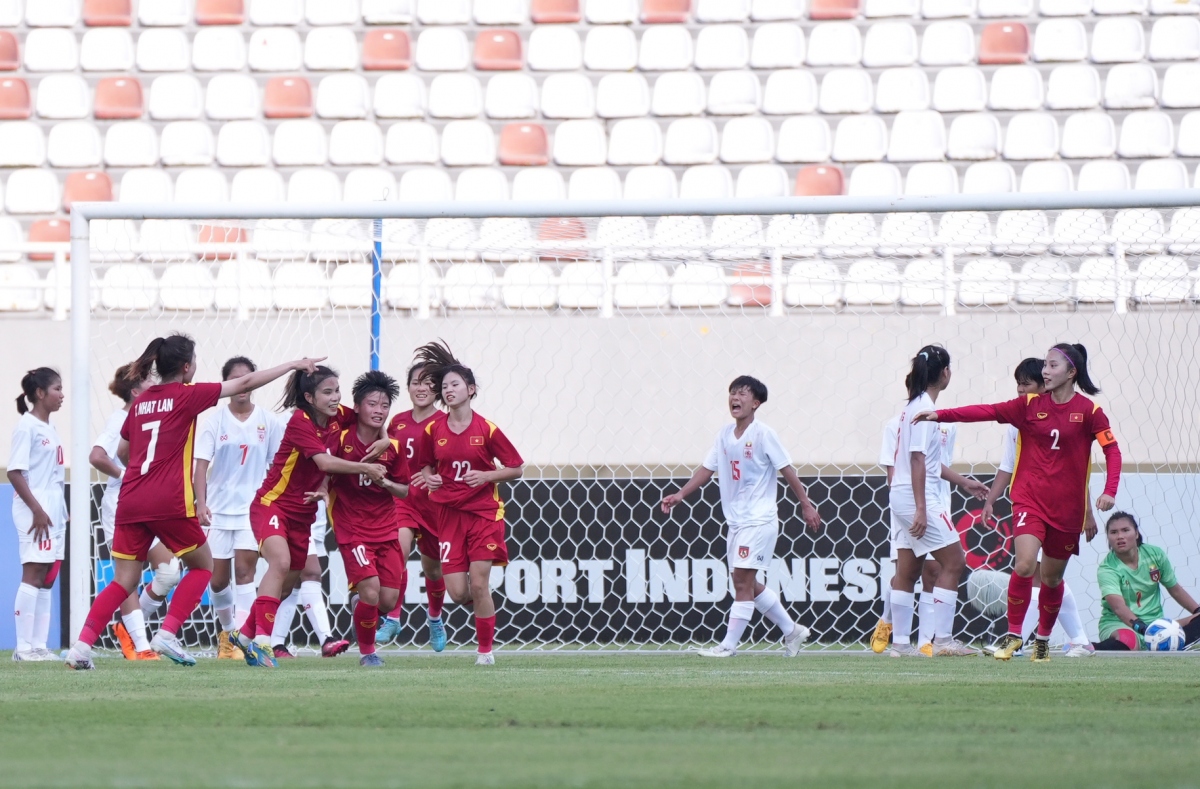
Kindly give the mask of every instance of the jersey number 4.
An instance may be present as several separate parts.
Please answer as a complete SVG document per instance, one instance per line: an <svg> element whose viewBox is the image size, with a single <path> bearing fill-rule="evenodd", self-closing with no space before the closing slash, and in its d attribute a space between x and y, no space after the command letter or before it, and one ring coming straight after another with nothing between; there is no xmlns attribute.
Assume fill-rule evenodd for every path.
<svg viewBox="0 0 1200 789"><path fill-rule="evenodd" d="M731 479L734 481L739 481L741 477L739 461L737 460L730 461L731 469Z"/></svg>

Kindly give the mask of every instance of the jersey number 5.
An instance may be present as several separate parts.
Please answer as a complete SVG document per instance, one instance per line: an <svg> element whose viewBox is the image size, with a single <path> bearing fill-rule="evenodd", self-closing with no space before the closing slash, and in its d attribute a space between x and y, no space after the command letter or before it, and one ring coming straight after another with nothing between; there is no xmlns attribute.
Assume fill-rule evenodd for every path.
<svg viewBox="0 0 1200 789"><path fill-rule="evenodd" d="M739 481L741 477L740 470L739 461L737 460L730 461L731 467L731 479L735 481Z"/></svg>
<svg viewBox="0 0 1200 789"><path fill-rule="evenodd" d="M148 431L151 433L145 459L140 468L140 473L143 475L147 474L153 461L155 453L161 425L161 419L143 424L142 428L143 432Z"/></svg>

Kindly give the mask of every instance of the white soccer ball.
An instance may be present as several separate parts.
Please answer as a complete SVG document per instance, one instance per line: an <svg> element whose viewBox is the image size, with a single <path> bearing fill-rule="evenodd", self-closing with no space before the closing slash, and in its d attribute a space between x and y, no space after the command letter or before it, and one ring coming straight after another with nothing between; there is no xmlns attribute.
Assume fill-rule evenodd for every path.
<svg viewBox="0 0 1200 789"><path fill-rule="evenodd" d="M978 612L994 619L1003 616L1007 610L1007 591L1010 577L1008 573L987 569L979 569L972 572L967 580L968 602L971 607Z"/></svg>
<svg viewBox="0 0 1200 789"><path fill-rule="evenodd" d="M1167 619L1156 619L1148 626L1143 637L1147 648L1152 651L1180 651L1184 645L1185 635L1183 629L1177 622Z"/></svg>

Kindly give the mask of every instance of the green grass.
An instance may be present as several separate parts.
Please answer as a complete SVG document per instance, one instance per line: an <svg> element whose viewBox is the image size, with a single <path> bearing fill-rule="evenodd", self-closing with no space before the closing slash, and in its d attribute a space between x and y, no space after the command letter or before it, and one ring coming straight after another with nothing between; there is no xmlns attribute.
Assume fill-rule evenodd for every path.
<svg viewBox="0 0 1200 789"><path fill-rule="evenodd" d="M1055 659L1048 665L978 659L894 660L879 657L750 655L716 663L691 656L519 656L502 654L494 669L475 668L469 655L388 657L384 670L361 671L352 655L333 660L299 659L272 671L203 659L195 669L103 659L95 672L73 673L56 664L13 664L0 653L0 786L489 787L761 787L774 786L923 787L1179 787L1200 785L1200 659Z"/></svg>

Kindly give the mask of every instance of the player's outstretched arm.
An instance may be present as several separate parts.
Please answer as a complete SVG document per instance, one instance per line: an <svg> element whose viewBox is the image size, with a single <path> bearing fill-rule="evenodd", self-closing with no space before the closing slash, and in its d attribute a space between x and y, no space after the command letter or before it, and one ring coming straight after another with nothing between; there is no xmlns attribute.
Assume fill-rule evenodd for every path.
<svg viewBox="0 0 1200 789"><path fill-rule="evenodd" d="M800 502L804 521L808 528L814 532L819 531L822 525L819 513L809 498L806 489L793 468L789 465L784 467L780 471L785 480Z"/></svg>
<svg viewBox="0 0 1200 789"><path fill-rule="evenodd" d="M941 474L941 478L962 489L966 494L980 500L984 500L989 494L989 490L988 486L979 481L954 471L949 467L943 464Z"/></svg>
<svg viewBox="0 0 1200 789"><path fill-rule="evenodd" d="M1185 610L1194 615L1200 612L1200 606L1184 587L1177 583L1172 586L1166 588L1166 590L1175 601Z"/></svg>
<svg viewBox="0 0 1200 789"><path fill-rule="evenodd" d="M701 467L696 470L688 481L681 489L674 493L664 496L660 503L662 512L667 513L675 506L712 479L714 471Z"/></svg>
<svg viewBox="0 0 1200 789"><path fill-rule="evenodd" d="M1118 619L1130 627L1139 634L1144 634L1148 623L1140 619L1129 607L1123 596L1119 594L1105 595L1104 599Z"/></svg>
<svg viewBox="0 0 1200 789"><path fill-rule="evenodd" d="M229 397L257 389L293 371L302 370L311 374L319 363L323 361L328 357L310 358L306 358L285 363L271 368L255 371L243 376L227 380L221 383L220 397Z"/></svg>
<svg viewBox="0 0 1200 789"><path fill-rule="evenodd" d="M381 484L386 474L386 470L382 465L371 463L364 463L348 461L333 456L327 453L321 453L313 456L313 461L321 471L327 474L359 474L367 476L374 483Z"/></svg>
<svg viewBox="0 0 1200 789"><path fill-rule="evenodd" d="M994 518L993 511L995 503L1007 488L1011 480L1011 472L998 471L985 500L982 514L985 523Z"/></svg>
<svg viewBox="0 0 1200 789"><path fill-rule="evenodd" d="M954 408L920 412L913 417L912 422L941 422L945 423L966 422L995 422L1015 424L1020 420L1025 402L1023 398L996 404L971 405Z"/></svg>
<svg viewBox="0 0 1200 789"><path fill-rule="evenodd" d="M122 475L122 471L109 457L105 449L100 446L93 446L88 459L91 466L99 471L109 477L120 478Z"/></svg>

